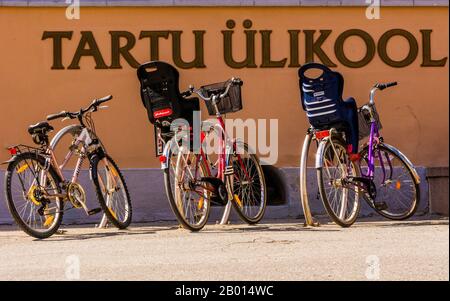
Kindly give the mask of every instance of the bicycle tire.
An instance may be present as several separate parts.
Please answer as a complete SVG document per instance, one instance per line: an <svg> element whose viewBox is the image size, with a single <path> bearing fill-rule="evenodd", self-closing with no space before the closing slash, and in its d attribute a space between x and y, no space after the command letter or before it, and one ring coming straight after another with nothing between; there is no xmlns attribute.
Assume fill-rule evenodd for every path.
<svg viewBox="0 0 450 301"><path fill-rule="evenodd" d="M263 189L261 199L262 205L257 215L250 217L243 212L243 207L241 207L234 198L232 204L238 215L241 219L248 224L253 225L251 224L256 224L261 221L264 216L267 204L267 192L265 180L264 173L260 164L258 157L254 154L249 153L249 147L247 143L243 143L243 149L248 155L252 161L255 166L258 173L257 178L259 179L261 188ZM243 198L239 196L241 203ZM236 166L234 166L235 170L235 176L236 174ZM234 188L232 193L235 193Z"/></svg>
<svg viewBox="0 0 450 301"><path fill-rule="evenodd" d="M22 231L31 236L40 239L50 238L59 228L62 222L63 214L64 202L58 198L56 201L60 211L58 213L53 222L53 226L49 227L47 231L37 231L27 225L20 216L14 203L11 188L13 174L19 164L23 161L30 160L34 160L42 166L46 166L46 160L44 157L33 152L25 152L15 156L14 160L9 163L7 169L5 177L5 197L7 205L11 215ZM50 166L48 170L48 174L56 185L56 189L58 193L62 193L59 186L60 178L52 166Z"/></svg>
<svg viewBox="0 0 450 301"><path fill-rule="evenodd" d="M378 214L388 219L393 220L404 220L409 218L415 214L419 205L420 201L420 186L413 174L414 167L412 166L406 161L401 157L391 150L391 148L387 147L382 143L375 146L382 151L388 153L398 159L407 169L412 182L414 183L414 190L415 188L414 198L409 209L402 214L393 214L386 210L379 209L374 206L371 201L364 197L364 198L371 208L375 210ZM368 145L360 152L362 161L368 153Z"/></svg>
<svg viewBox="0 0 450 301"><path fill-rule="evenodd" d="M202 222L198 225L194 225L188 222L184 216L180 211L175 199L174 192L171 187L175 184L171 178L170 172L172 164L172 160L176 157L178 163L178 157L181 153L180 151L176 156L171 150L166 158L168 167L164 169L164 181L166 194L169 202L171 209L180 225L185 229L195 232L199 231L204 228L208 220L211 206L210 201L206 197L203 202L207 202L205 215ZM204 162L202 160L202 169L205 170Z"/></svg>
<svg viewBox="0 0 450 301"><path fill-rule="evenodd" d="M344 219L339 217L333 209L329 199L326 192L327 186L324 182L324 169L325 168L321 167L316 170L317 174L317 178L319 191L323 204L326 210L332 221L342 227L350 227L356 220L359 214L360 210L359 192L355 191L355 199L353 203L353 208L349 217ZM347 157L346 162L348 162L348 156L346 152L346 145L343 140L336 137L331 137L334 145L338 145L343 151L343 152ZM328 148L331 147L330 140L327 140L326 144L323 149L322 157L324 156ZM353 166L357 177L359 169ZM331 183L328 185L332 185ZM348 191L347 194L348 197Z"/></svg>
<svg viewBox="0 0 450 301"><path fill-rule="evenodd" d="M119 229L123 229L127 228L130 224L132 219L132 205L131 200L125 180L120 170L117 165L111 157L107 153L103 159L98 156L94 157L91 163L91 169L92 181L94 185L97 196L98 201L101 207L109 222ZM122 221L117 219L117 213L111 212L110 208L106 202L102 192L98 177L98 163L105 159L112 165L114 169L117 173L116 178L119 178L123 186L124 194L126 198L126 203L124 208L127 212L126 213L126 218Z"/></svg>

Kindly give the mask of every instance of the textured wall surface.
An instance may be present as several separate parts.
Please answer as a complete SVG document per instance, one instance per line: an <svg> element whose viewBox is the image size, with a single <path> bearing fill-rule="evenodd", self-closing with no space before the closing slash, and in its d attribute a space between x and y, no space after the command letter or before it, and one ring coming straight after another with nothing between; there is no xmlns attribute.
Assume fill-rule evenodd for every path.
<svg viewBox="0 0 450 301"><path fill-rule="evenodd" d="M243 110L233 114L227 114L227 118L278 120L278 166L287 167L297 166L301 141L309 124L299 103L297 67L288 67L293 58L289 30L298 30L298 65L306 62L306 30L313 33L314 42L319 39L320 31L331 31L322 46L324 53L336 64L336 68L345 78L344 97L353 96L360 106L367 102L369 89L377 82L399 81L399 86L377 93L377 108L384 126L383 133L386 141L398 147L416 164L422 166L448 166L448 111L449 107L448 62L442 67L422 67L424 51L422 30L431 30L431 57L435 60L448 58L448 9L443 7L386 7L381 9L381 20L367 20L364 7L241 7L170 7L91 7L81 8L80 20L68 20L62 7L42 8L1 7L0 12L0 107L0 147L31 141L25 127L41 120L48 114L65 110L77 110L95 98L110 94L115 95L108 110L95 113L96 126L101 138L120 165L127 168L158 167L158 161L153 155L153 129L147 118L139 93L139 84L135 69L120 56L121 68L111 68L113 51L111 31L126 32L134 38L134 46L129 51L139 64L150 60L150 39L141 36L142 32L166 31L181 34L181 56L185 62L195 58L194 35L191 31L205 31L203 44L204 68L180 69L180 89L185 90L190 83L196 86L223 81L235 75L244 79L243 94ZM359 29L369 33L376 46L384 34L394 28L408 31L417 44L417 55L409 65L399 68L385 64L376 48L372 61L359 68L351 68L339 62L335 49L338 38L349 29ZM235 21L232 39L233 58L238 61L246 57L246 42L243 24L246 19L252 20L251 30L255 32L255 65L250 68L234 69L225 63L224 31L229 18ZM98 69L92 56L82 56L79 62L80 69L68 69L79 47L90 47L80 44L82 32L90 32L108 69ZM63 39L61 45L63 70L52 69L54 57L53 40L43 38L45 31L73 32L71 39ZM405 37L394 36L385 47L393 60L403 60L411 50ZM352 36L343 45L345 53L351 60L358 60L365 56L366 46L360 37ZM263 48L261 31L272 30L270 38L270 57L274 61L286 59L283 68L262 67ZM175 43L173 34L159 40L159 59L174 64ZM52 124L57 129L66 124L55 120ZM1 151L0 160L7 159L7 152ZM202 101L203 118L209 118ZM120 45L125 45L126 39L120 38Z"/></svg>

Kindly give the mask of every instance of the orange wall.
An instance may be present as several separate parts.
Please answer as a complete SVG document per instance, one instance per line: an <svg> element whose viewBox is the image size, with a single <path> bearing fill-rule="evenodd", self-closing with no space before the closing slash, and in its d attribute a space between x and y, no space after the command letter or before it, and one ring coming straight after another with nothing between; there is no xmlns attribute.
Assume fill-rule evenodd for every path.
<svg viewBox="0 0 450 301"><path fill-rule="evenodd" d="M1 8L0 15L0 148L17 143L32 143L26 131L27 126L43 119L48 114L65 110L74 110L89 103L92 98L114 94L109 110L95 114L97 130L112 155L122 167L156 167L159 163L154 156L152 126L148 123L139 95L139 87L135 70L123 62L124 69L108 70L95 70L92 58L81 58L81 70L52 70L52 40L41 41L43 30L75 31L72 40L63 42L63 64L68 67L79 40L81 30L93 31L106 63L110 64L110 30L126 30L138 37L141 30L183 30L183 57L187 60L193 57L193 30L205 30L205 69L181 70L181 89L186 88L189 84L200 85L224 80L234 75L244 79L244 110L228 117L280 118L278 166L297 166L301 144L307 125L305 114L300 108L296 68L266 69L231 69L224 64L221 30L226 30L225 23L231 16L236 22L234 46L235 58L243 58L243 46L242 21L247 18L253 20L253 30L272 29L272 58L277 59L289 56L289 44L288 29L332 29L333 33L322 47L337 64L346 81L344 96L355 96L359 105L367 101L369 88L376 82L399 80L400 86L379 94L378 108L385 129L383 133L387 141L399 147L418 165L431 166L448 166L448 114L449 108L448 63L443 67L420 67L422 51L420 46L417 60L406 68L392 68L383 63L377 55L365 68L353 69L342 66L334 56L333 45L337 35L347 29L358 28L369 32L375 41L388 29L401 28L412 32L421 45L420 29L432 29L432 54L434 58L448 57L448 8L381 8L381 20L367 20L363 8L150 8L81 8L81 20L65 20L64 8ZM131 53L141 62L149 60L149 43L147 39L138 41ZM406 54L405 43L400 39L393 39L389 49L392 57L401 58ZM347 54L353 58L361 57L363 49L357 39L350 39L346 45ZM160 40L160 59L171 62L171 40ZM300 35L300 63L304 62L304 36ZM256 38L257 64L261 61L260 35ZM0 160L8 158L6 151L0 151ZM59 128L65 125L57 121L53 123Z"/></svg>

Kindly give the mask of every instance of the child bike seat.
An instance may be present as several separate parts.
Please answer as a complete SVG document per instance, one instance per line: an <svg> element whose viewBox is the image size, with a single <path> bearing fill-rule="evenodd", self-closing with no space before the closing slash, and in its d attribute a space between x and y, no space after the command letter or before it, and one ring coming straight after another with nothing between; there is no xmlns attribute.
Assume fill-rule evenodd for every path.
<svg viewBox="0 0 450 301"><path fill-rule="evenodd" d="M343 112L345 108L342 96L344 80L341 74L330 70L327 66L317 63L307 63L300 68L298 72L302 107L306 112L309 121L312 126L317 129L328 129L334 126L344 125L345 118ZM310 69L318 69L322 71L321 75L315 78L311 78L304 74Z"/></svg>
<svg viewBox="0 0 450 301"><path fill-rule="evenodd" d="M161 61L153 61L140 65L137 71L137 75L141 85L140 91L143 104L147 110L149 121L153 124L160 126L164 120L170 122L178 118L183 118L192 123L192 111L200 109L198 98L191 98L187 99L182 96L179 90L179 74L176 68L169 64Z"/></svg>

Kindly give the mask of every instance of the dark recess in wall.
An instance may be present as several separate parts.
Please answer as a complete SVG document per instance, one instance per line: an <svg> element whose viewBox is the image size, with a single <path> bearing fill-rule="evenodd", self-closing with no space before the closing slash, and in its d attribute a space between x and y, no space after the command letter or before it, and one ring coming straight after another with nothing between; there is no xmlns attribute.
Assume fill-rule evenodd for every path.
<svg viewBox="0 0 450 301"><path fill-rule="evenodd" d="M287 203L285 186L284 186L281 172L276 167L269 165L262 165L265 178L267 190L267 206L273 206L284 205Z"/></svg>

